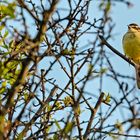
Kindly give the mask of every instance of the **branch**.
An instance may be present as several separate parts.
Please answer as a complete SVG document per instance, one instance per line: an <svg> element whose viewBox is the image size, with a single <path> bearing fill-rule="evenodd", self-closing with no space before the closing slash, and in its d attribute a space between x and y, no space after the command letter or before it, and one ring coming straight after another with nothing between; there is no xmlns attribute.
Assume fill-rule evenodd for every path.
<svg viewBox="0 0 140 140"><path fill-rule="evenodd" d="M105 134L113 135L126 137L129 138L127 137L136 138L140 138L140 135L127 134L123 133L125 134L117 132L116 133L114 132L102 131L98 129L95 128L90 131L95 132L97 132Z"/></svg>
<svg viewBox="0 0 140 140"><path fill-rule="evenodd" d="M83 137L85 138L83 139L87 139L88 134L90 133L90 129L95 116L97 111L100 106L102 102L104 97L104 93L102 92L100 95L100 96L95 106L91 111L91 114L88 125L87 124L87 128Z"/></svg>
<svg viewBox="0 0 140 140"><path fill-rule="evenodd" d="M51 5L49 9L50 10L44 10L42 14L43 16L43 20L41 21L39 31L36 36L34 40L36 41L34 42L40 42L41 38L45 33L47 29L47 23L54 12L56 8L56 6L59 1L60 0L53 0Z"/></svg>
<svg viewBox="0 0 140 140"><path fill-rule="evenodd" d="M30 15L39 23L41 21L38 19L37 18L31 11L27 6L23 0L17 0L20 6L27 10Z"/></svg>
<svg viewBox="0 0 140 140"><path fill-rule="evenodd" d="M105 40L103 36L99 35L99 37L101 40L102 44L106 45L109 49L119 56L130 64L135 67L135 63L133 62L128 58L124 55L122 54L114 48Z"/></svg>

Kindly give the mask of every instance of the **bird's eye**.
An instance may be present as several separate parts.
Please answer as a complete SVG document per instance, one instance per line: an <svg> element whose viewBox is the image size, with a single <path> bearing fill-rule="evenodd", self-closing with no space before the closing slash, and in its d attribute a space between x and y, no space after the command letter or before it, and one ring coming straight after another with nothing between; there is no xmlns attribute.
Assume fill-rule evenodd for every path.
<svg viewBox="0 0 140 140"><path fill-rule="evenodd" d="M138 29L138 27L137 26L133 26L133 29Z"/></svg>

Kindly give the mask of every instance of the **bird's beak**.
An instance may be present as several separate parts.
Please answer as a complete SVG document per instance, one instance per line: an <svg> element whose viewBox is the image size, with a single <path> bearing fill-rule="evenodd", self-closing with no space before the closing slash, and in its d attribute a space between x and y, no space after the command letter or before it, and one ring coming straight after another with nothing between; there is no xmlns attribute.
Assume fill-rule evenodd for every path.
<svg viewBox="0 0 140 140"><path fill-rule="evenodd" d="M127 26L128 26L128 29L132 28L128 25Z"/></svg>

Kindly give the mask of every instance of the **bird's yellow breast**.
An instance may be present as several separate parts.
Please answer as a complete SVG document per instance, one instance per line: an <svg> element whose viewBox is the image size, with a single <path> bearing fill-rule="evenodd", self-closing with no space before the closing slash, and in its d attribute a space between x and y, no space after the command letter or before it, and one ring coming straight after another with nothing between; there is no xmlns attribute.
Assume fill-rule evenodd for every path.
<svg viewBox="0 0 140 140"><path fill-rule="evenodd" d="M126 55L127 56L135 62L138 63L140 63L140 32L128 32L124 35L123 40L123 46L124 52Z"/></svg>

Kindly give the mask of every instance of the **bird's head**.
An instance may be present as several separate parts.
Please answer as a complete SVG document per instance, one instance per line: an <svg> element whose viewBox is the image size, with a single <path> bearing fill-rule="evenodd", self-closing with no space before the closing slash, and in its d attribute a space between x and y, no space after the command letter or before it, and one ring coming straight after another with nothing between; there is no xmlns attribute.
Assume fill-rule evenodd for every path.
<svg viewBox="0 0 140 140"><path fill-rule="evenodd" d="M136 24L134 23L132 23L128 25L128 30L133 32L136 31L140 31L140 27Z"/></svg>

